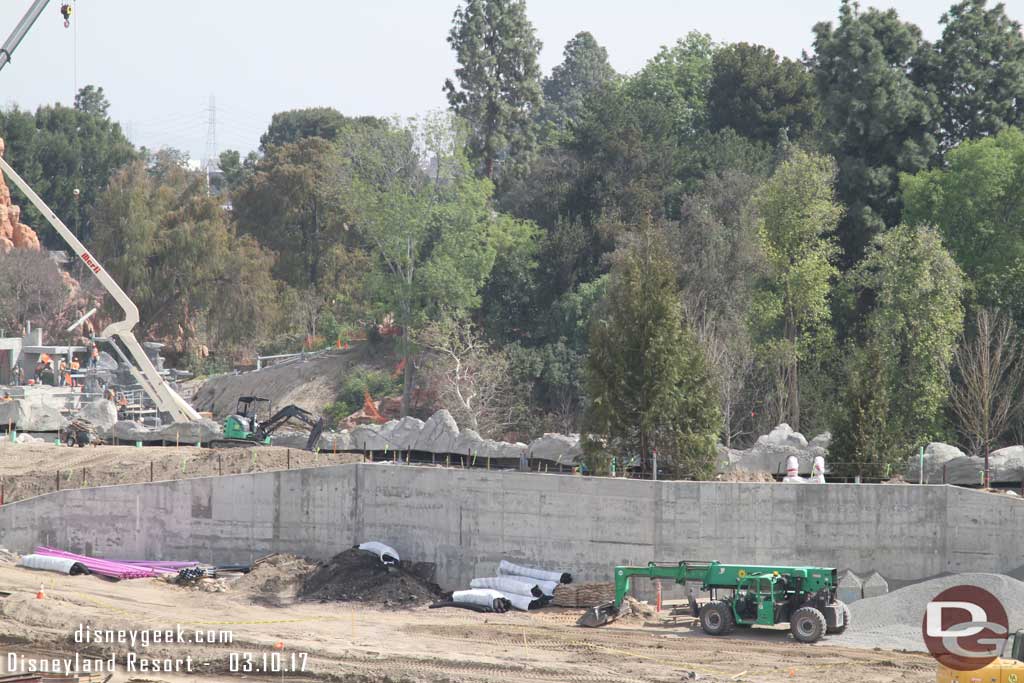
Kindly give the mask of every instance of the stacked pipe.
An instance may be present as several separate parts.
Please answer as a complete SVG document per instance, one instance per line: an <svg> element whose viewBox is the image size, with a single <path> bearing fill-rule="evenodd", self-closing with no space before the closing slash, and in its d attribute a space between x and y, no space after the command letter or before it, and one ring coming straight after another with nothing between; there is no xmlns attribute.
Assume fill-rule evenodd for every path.
<svg viewBox="0 0 1024 683"><path fill-rule="evenodd" d="M73 560L88 569L90 573L117 579L155 578L167 571L141 565L136 565L90 557L43 546L35 548L36 555L64 558Z"/></svg>

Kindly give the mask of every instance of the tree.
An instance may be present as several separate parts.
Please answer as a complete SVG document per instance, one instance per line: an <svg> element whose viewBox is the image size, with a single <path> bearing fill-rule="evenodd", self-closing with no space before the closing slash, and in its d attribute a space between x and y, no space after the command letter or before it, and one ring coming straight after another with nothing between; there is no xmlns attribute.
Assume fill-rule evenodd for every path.
<svg viewBox="0 0 1024 683"><path fill-rule="evenodd" d="M815 25L814 55L809 60L821 100L826 148L838 164L837 196L848 207L838 233L845 268L860 259L868 242L885 228L895 226L901 219L902 204L898 186L899 172L914 173L926 168L937 147L934 135L936 102L933 95L913 82L911 73L926 47L918 27L901 21L894 10L881 11L873 8L861 12L852 0L842 0L838 27L825 22Z"/></svg>
<svg viewBox="0 0 1024 683"><path fill-rule="evenodd" d="M638 457L643 472L650 472L653 450L666 457L658 462L677 476L707 478L713 470L715 459L715 440L721 423L714 388L701 350L683 316L671 263L664 257L664 245L649 222L638 227L635 242L624 249L613 267L605 298L591 324L586 386L587 400L583 424L585 449L592 469L605 470L612 454Z"/></svg>
<svg viewBox="0 0 1024 683"><path fill-rule="evenodd" d="M450 411L461 426L471 428L485 438L501 439L509 430L522 424L526 411L528 387L512 376L508 351L492 349L468 320L446 317L429 323L417 334L416 342L430 352L424 374L430 387L437 391L439 404Z"/></svg>
<svg viewBox="0 0 1024 683"><path fill-rule="evenodd" d="M995 134L1008 126L1019 125L1024 121L1024 39L1021 34L1021 25L1007 16L1002 2L987 10L987 0L964 0L954 5L939 19L944 28L941 38L935 44L916 80L937 93L941 112L941 150L948 151L964 141Z"/></svg>
<svg viewBox="0 0 1024 683"><path fill-rule="evenodd" d="M722 442L732 448L733 440L754 429L750 414L760 405L751 385L755 372L755 356L748 317L757 283L767 273L754 197L763 178L736 171L706 176L698 191L684 198L680 223L669 226L669 250L676 268L685 311L706 354L719 390L721 412L723 417Z"/></svg>
<svg viewBox="0 0 1024 683"><path fill-rule="evenodd" d="M0 249L0 328L9 336L21 334L31 321L36 327L63 332L69 322L64 314L67 312L71 290L59 267L47 253L29 249L17 248L5 253Z"/></svg>
<svg viewBox="0 0 1024 683"><path fill-rule="evenodd" d="M842 405L848 407L838 415L832 451L841 465L836 469L851 474L883 476L889 467L903 463L907 455L940 435L942 414L949 392L948 377L954 349L963 324L962 294L964 286L963 275L942 244L939 234L933 229L902 225L876 238L861 263L847 277L844 305L870 309L848 351L847 380Z"/></svg>
<svg viewBox="0 0 1024 683"><path fill-rule="evenodd" d="M1024 357L1019 339L1020 333L1009 318L1000 312L981 308L975 318L975 331L972 339L964 338L954 353L953 360L954 375L951 384L950 405L957 420L958 431L967 440L971 454L985 456L985 485L988 486L989 462L990 451L1009 430L1011 421L1019 418L1024 399Z"/></svg>
<svg viewBox="0 0 1024 683"><path fill-rule="evenodd" d="M265 153L272 147L297 142L306 138L316 137L331 141L337 140L348 132L353 127L367 126L373 128L387 128L388 124L384 119L372 116L348 117L331 107L315 107L274 113L267 130L260 138L260 150Z"/></svg>
<svg viewBox="0 0 1024 683"><path fill-rule="evenodd" d="M526 14L526 6L524 0L466 0L465 6L456 9L448 40L460 64L455 73L458 84L446 78L444 89L453 112L465 120L470 126L469 148L470 158L480 165L483 175L492 180L497 178L497 165L526 164L532 153L536 136L534 117L541 105L540 71L537 60L541 45Z"/></svg>
<svg viewBox="0 0 1024 683"><path fill-rule="evenodd" d="M835 199L833 189L835 166L830 158L812 154L796 149L776 170L760 189L755 200L761 219L760 236L767 263L767 275L755 296L752 313L763 351L778 367L778 383L782 403L779 418L799 430L801 413L799 366L815 349L830 343L830 317L829 300L830 282L837 274L835 263L837 253L833 233L842 215L842 207Z"/></svg>
<svg viewBox="0 0 1024 683"><path fill-rule="evenodd" d="M928 225L936 227L959 265L973 284L973 297L981 306L1002 308L1019 323L1024 320L1024 237L1019 229L1024 220L1024 207L1021 203L1019 189L1024 178L1024 134L1018 128L1008 128L992 137L966 142L948 153L946 167L902 177L906 222L914 226Z"/></svg>
<svg viewBox="0 0 1024 683"><path fill-rule="evenodd" d="M256 163L255 171L238 191L233 210L241 232L253 235L260 243L278 254L275 274L292 286L302 290L318 286L328 274L324 272L324 264L331 251L346 239L346 222L351 220L342 199L342 162L333 144L322 138L311 137L272 147L265 157Z"/></svg>
<svg viewBox="0 0 1024 683"><path fill-rule="evenodd" d="M94 251L139 308L142 329L149 335L173 340L183 352L199 342L225 347L259 340L274 311L275 291L268 269L272 262L268 254L247 238L238 239L220 203L208 195L204 176L184 170L175 154L160 152L147 163L138 160L119 171L100 196L92 215L96 228ZM211 334L205 337L203 330L209 323Z"/></svg>
<svg viewBox="0 0 1024 683"><path fill-rule="evenodd" d="M230 196L242 188L255 172L259 157L255 152L249 152L243 160L238 150L225 150L219 154L218 166L222 173L223 183L219 190L226 191Z"/></svg>
<svg viewBox="0 0 1024 683"><path fill-rule="evenodd" d="M618 76L609 63L607 50L598 43L591 33L583 31L576 34L565 46L563 53L563 62L553 68L551 75L542 81L544 101L542 119L556 131L564 133L568 126L579 120L584 108L586 98L611 82Z"/></svg>
<svg viewBox="0 0 1024 683"><path fill-rule="evenodd" d="M74 109L59 104L37 108L34 115L15 109L0 113L0 138L5 138L8 160L55 212L83 242L89 243L92 235L92 208L111 177L117 169L137 158L139 154L125 136L119 124L111 121L107 115L109 105L101 88L86 85L77 93ZM40 236L44 243L52 248L65 249L66 245L51 231L43 231ZM26 223L41 226L45 221L32 206L25 204Z"/></svg>
<svg viewBox="0 0 1024 683"><path fill-rule="evenodd" d="M773 50L765 46L739 43L723 47L716 51L712 59L712 73L708 99L709 126L714 131L731 128L746 137L773 145L778 139L780 129L785 129L790 139L797 139L815 128L818 102L813 78L802 64L788 59L780 59Z"/></svg>
<svg viewBox="0 0 1024 683"><path fill-rule="evenodd" d="M425 152L433 169L432 173L364 173L351 179L349 204L354 208L354 226L377 264L367 278L381 314L393 314L396 324L403 329L402 354L405 364L405 385L403 395L403 413L408 414L413 381L413 338L428 321L440 319L442 309L457 314L479 305L479 292L488 279L499 251L513 249L534 238L533 226L492 211L489 204L494 185L489 180L475 178L460 150L463 140L453 130L452 121L430 123L420 136L428 142ZM364 169L405 168L403 163L385 163L385 159L368 158L359 165ZM420 163L413 163L411 169L423 168Z"/></svg>
<svg viewBox="0 0 1024 683"><path fill-rule="evenodd" d="M693 31L670 47L664 46L626 85L626 92L629 97L639 100L658 100L668 108L674 132L681 140L691 138L707 126L707 99L712 77L712 58L716 48L709 35Z"/></svg>

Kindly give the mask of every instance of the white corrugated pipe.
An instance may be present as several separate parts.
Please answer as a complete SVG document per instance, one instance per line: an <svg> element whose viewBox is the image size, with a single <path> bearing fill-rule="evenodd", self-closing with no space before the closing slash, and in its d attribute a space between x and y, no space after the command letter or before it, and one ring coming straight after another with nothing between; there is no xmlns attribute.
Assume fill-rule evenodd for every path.
<svg viewBox="0 0 1024 683"><path fill-rule="evenodd" d="M507 597L499 591L491 589L471 589L473 590L454 591L452 595L452 602L477 605L491 608L497 612L501 612L506 611L509 601Z"/></svg>
<svg viewBox="0 0 1024 683"><path fill-rule="evenodd" d="M542 580L527 576L509 575L503 575L508 578L523 582L532 583L542 590L541 591L544 596L553 596L554 589L560 584L558 582Z"/></svg>
<svg viewBox="0 0 1024 683"><path fill-rule="evenodd" d="M526 611L539 608L543 604L542 600L528 596L501 591L502 593L509 602L511 606L519 610Z"/></svg>
<svg viewBox="0 0 1024 683"><path fill-rule="evenodd" d="M360 550L371 552L377 554L382 563L390 565L397 565L400 559L397 551L393 548L383 543L373 541L361 543L356 547Z"/></svg>
<svg viewBox="0 0 1024 683"><path fill-rule="evenodd" d="M542 597L544 594L542 590L537 584L536 580L523 580L517 577L504 576L475 578L470 581L471 588L492 589L498 590L504 593L516 594L536 598Z"/></svg>
<svg viewBox="0 0 1024 683"><path fill-rule="evenodd" d="M64 574L73 575L86 574L90 573L88 569L78 562L72 559L32 554L21 557L20 565L31 569L51 571Z"/></svg>
<svg viewBox="0 0 1024 683"><path fill-rule="evenodd" d="M505 560L500 560L498 573L504 575L526 576L546 581L552 581L558 583L572 583L572 578L571 573L552 571L513 564Z"/></svg>

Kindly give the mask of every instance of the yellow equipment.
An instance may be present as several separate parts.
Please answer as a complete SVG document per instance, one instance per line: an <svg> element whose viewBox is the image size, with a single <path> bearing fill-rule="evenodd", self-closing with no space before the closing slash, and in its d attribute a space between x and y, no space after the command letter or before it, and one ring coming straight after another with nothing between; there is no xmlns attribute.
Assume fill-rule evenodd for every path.
<svg viewBox="0 0 1024 683"><path fill-rule="evenodd" d="M1003 655L981 669L970 671L958 671L939 664L937 674L937 683L1024 683L1024 631L1018 631L1006 641L1004 648Z"/></svg>

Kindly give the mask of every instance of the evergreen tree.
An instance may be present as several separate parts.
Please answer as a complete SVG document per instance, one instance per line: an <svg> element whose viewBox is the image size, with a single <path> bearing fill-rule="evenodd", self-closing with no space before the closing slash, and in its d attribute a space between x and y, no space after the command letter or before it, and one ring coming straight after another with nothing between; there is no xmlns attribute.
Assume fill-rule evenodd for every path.
<svg viewBox="0 0 1024 683"><path fill-rule="evenodd" d="M674 272L665 254L665 246L648 221L639 227L634 243L624 249L613 269L604 300L591 323L586 388L588 404L584 416L585 447L591 467L601 472L609 466L609 456L617 456L620 467L626 458L638 456L643 472L650 472L652 451L656 449L661 457L658 464L680 477L706 478L714 471L715 443L720 424L716 390L711 380L704 355L682 313Z"/></svg>
<svg viewBox="0 0 1024 683"><path fill-rule="evenodd" d="M566 45L563 52L563 62L553 68L551 75L543 80L544 107L542 117L544 124L551 126L556 131L564 131L568 125L579 120L584 108L586 98L614 80L617 74L608 62L607 50L599 44L589 32L579 32Z"/></svg>
<svg viewBox="0 0 1024 683"><path fill-rule="evenodd" d="M838 27L825 22L815 25L815 55L809 60L817 83L823 111L823 130L827 147L838 163L837 195L848 208L838 233L845 266L853 266L875 234L900 222L902 205L898 187L899 172L916 172L926 167L937 148L934 135L936 99L912 81L911 72L926 47L918 27L901 21L894 10L881 11L872 8L861 12L852 0L842 0Z"/></svg>
<svg viewBox="0 0 1024 683"><path fill-rule="evenodd" d="M1002 3L986 10L987 0L963 0L952 7L940 20L945 27L917 80L937 93L941 110L941 147L944 151L954 148L962 141L995 134L1007 126L1020 124L1024 119L1024 41L1019 23L1008 18Z"/></svg>
<svg viewBox="0 0 1024 683"><path fill-rule="evenodd" d="M527 164L537 139L535 117L543 101L537 59L541 45L526 14L526 6L524 0L466 0L466 5L456 10L448 40L456 54L459 65L455 74L458 84L447 78L444 87L451 109L469 123L471 132L469 146L471 160L480 164L483 175L492 179L496 178L499 164Z"/></svg>

